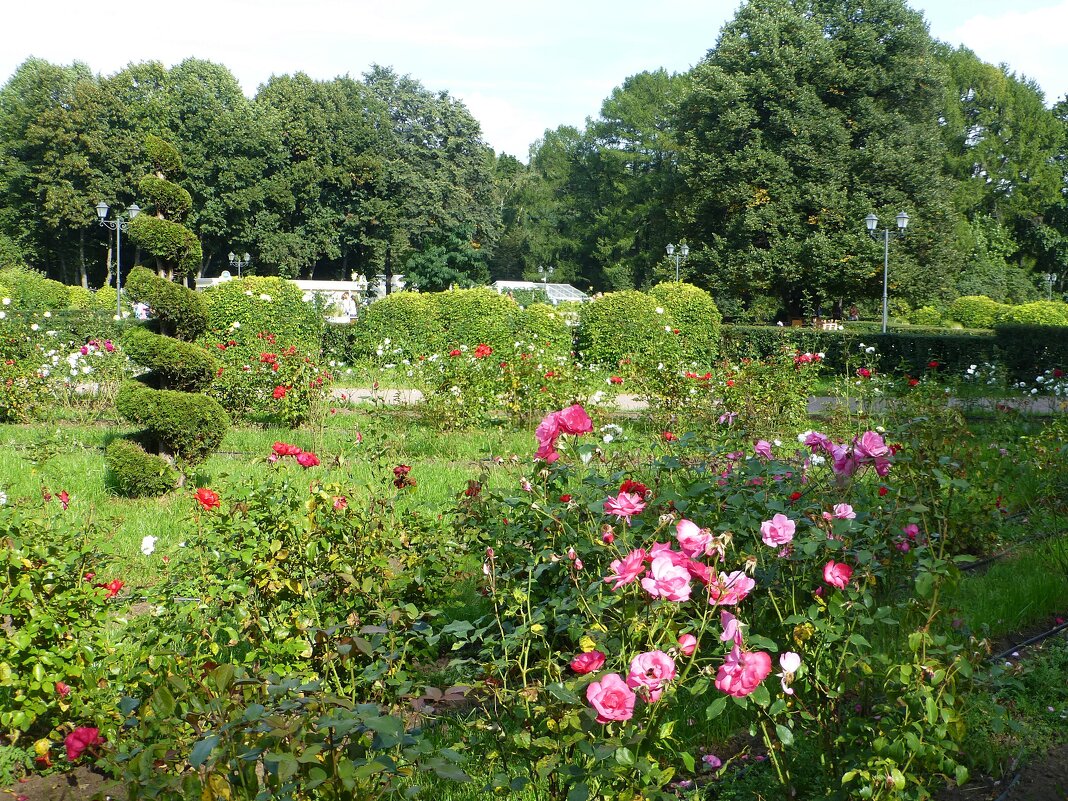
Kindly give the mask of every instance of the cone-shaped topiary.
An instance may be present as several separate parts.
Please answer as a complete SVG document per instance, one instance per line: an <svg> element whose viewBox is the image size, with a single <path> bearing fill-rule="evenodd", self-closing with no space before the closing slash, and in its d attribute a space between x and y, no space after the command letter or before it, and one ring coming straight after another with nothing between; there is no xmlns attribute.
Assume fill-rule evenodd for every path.
<svg viewBox="0 0 1068 801"><path fill-rule="evenodd" d="M129 495L161 495L185 483L184 470L206 459L219 445L231 421L219 402L199 392L208 386L218 367L212 355L191 342L207 328L207 314L201 297L139 266L132 271L125 287L133 300L147 303L155 315L143 326L124 333L122 342L132 360L150 369L148 373L122 385L116 399L116 408L125 418L144 427L135 437L110 443L105 453L113 484L119 492Z"/></svg>

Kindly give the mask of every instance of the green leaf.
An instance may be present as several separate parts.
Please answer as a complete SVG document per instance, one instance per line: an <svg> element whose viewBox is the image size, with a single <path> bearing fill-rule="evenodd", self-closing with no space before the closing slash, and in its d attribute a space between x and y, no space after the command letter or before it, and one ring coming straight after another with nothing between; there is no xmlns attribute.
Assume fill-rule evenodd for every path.
<svg viewBox="0 0 1068 801"><path fill-rule="evenodd" d="M567 801L587 801L589 797L589 789L587 783L580 783L571 788L567 795Z"/></svg>
<svg viewBox="0 0 1068 801"><path fill-rule="evenodd" d="M705 714L706 720L711 720L722 714L725 709L727 702L727 696L724 695L717 698L710 704L706 707Z"/></svg>
<svg viewBox="0 0 1068 801"><path fill-rule="evenodd" d="M784 746L790 746L793 744L794 740L793 734L790 728L780 724L776 724L775 728L777 737Z"/></svg>
<svg viewBox="0 0 1068 801"><path fill-rule="evenodd" d="M219 741L218 735L211 735L202 739L195 744L190 753L189 760L190 764L195 768L199 768L207 759Z"/></svg>
<svg viewBox="0 0 1068 801"><path fill-rule="evenodd" d="M625 747L621 747L616 749L614 753L617 764L626 767L632 767L636 764L636 760L635 756L631 750Z"/></svg>

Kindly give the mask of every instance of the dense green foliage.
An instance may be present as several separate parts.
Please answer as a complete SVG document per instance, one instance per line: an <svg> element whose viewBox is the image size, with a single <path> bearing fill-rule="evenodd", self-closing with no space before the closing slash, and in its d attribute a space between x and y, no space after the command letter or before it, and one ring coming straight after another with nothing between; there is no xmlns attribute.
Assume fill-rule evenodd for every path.
<svg viewBox="0 0 1068 801"><path fill-rule="evenodd" d="M665 311L667 324L678 330L678 339L683 360L710 365L716 358L719 347L721 318L718 308L710 295L698 287L685 283L662 283L651 288L649 293Z"/></svg>
<svg viewBox="0 0 1068 801"><path fill-rule="evenodd" d="M145 268L135 268L128 277L123 292L133 300L146 303L151 309L153 325L158 326L161 334L175 337L184 341L193 341L207 330L209 318L206 304L203 297L169 281L163 280Z"/></svg>
<svg viewBox="0 0 1068 801"><path fill-rule="evenodd" d="M147 453L143 447L132 440L119 438L114 440L107 446L106 455L110 482L118 494L127 497L156 497L164 495L173 490L178 484L178 474L170 462L158 455Z"/></svg>
<svg viewBox="0 0 1068 801"><path fill-rule="evenodd" d="M580 326L578 330L577 349L583 361L599 365L612 370L634 363L643 366L655 365L662 362L677 361L681 351L679 336L674 333L664 308L650 295L632 290L607 294L583 305L580 312Z"/></svg>
<svg viewBox="0 0 1068 801"><path fill-rule="evenodd" d="M211 382L218 367L211 355L200 346L170 337L162 337L138 326L127 331L121 337L121 345L131 359L138 364L151 365L155 374L154 378L163 385L180 391L197 392L206 388Z"/></svg>
<svg viewBox="0 0 1068 801"><path fill-rule="evenodd" d="M132 422L145 427L148 449L162 449L184 464L193 465L202 461L217 448L229 425L229 417L217 401L204 395L170 390L154 390L136 381L130 381L123 384L116 399L116 410Z"/></svg>
<svg viewBox="0 0 1068 801"><path fill-rule="evenodd" d="M963 296L955 299L948 309L948 317L968 328L992 328L995 321L1006 306L985 296Z"/></svg>
<svg viewBox="0 0 1068 801"><path fill-rule="evenodd" d="M216 284L197 295L202 298L208 313L207 329L211 336L223 341L231 339L245 340L264 332L272 333L283 346L292 344L305 347L319 339L323 323L322 314L313 302L304 302L302 291L292 282L273 277L252 276Z"/></svg>

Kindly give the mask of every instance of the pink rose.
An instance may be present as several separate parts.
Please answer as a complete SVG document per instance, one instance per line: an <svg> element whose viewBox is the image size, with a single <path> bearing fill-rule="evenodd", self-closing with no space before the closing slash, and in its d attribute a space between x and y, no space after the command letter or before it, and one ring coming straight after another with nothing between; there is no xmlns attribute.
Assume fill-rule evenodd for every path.
<svg viewBox="0 0 1068 801"><path fill-rule="evenodd" d="M60 681L55 683L55 693L61 697L65 698L70 695L71 691L71 687L64 682Z"/></svg>
<svg viewBox="0 0 1068 801"><path fill-rule="evenodd" d="M598 682L591 683L587 688L586 696L588 701L597 713L597 721L601 723L608 723L612 721L625 721L630 719L633 715L636 698L635 694L618 674L611 673L606 675Z"/></svg>
<svg viewBox="0 0 1068 801"><path fill-rule="evenodd" d="M853 572L853 568L847 564L837 562L830 560L825 565L823 569L823 578L826 583L839 589L845 589L849 582Z"/></svg>
<svg viewBox="0 0 1068 801"><path fill-rule="evenodd" d="M740 698L750 695L770 673L772 668L771 658L766 652L748 652L735 645L718 671L715 684L718 689L729 695Z"/></svg>
<svg viewBox="0 0 1068 801"><path fill-rule="evenodd" d="M611 589L615 590L636 580L645 570L645 562L647 555L644 549L634 549L624 559L612 561L610 566L612 572L604 578L605 582L616 582Z"/></svg>
<svg viewBox="0 0 1068 801"><path fill-rule="evenodd" d="M889 456L890 450L880 434L874 431L867 431L855 442L855 451L860 461L873 461Z"/></svg>
<svg viewBox="0 0 1068 801"><path fill-rule="evenodd" d="M77 760L86 749L104 744L97 728L87 727L79 727L67 735L64 740L68 760L72 762Z"/></svg>
<svg viewBox="0 0 1068 801"><path fill-rule="evenodd" d="M725 609L721 611L721 623L723 630L719 638L723 642L729 642L733 641L736 645L742 645L742 625L734 615Z"/></svg>
<svg viewBox="0 0 1068 801"><path fill-rule="evenodd" d="M573 658L570 663L571 669L576 673L582 675L597 671L604 665L606 657L604 653L595 650L593 651L580 653Z"/></svg>
<svg viewBox="0 0 1068 801"><path fill-rule="evenodd" d="M856 514L851 505L843 503L834 505L833 516L838 519L856 519Z"/></svg>
<svg viewBox="0 0 1068 801"><path fill-rule="evenodd" d="M641 580L642 587L654 598L658 597L670 601L681 602L689 600L691 592L690 573L687 567L676 565L670 556L658 556L651 562L650 575Z"/></svg>
<svg viewBox="0 0 1068 801"><path fill-rule="evenodd" d="M796 528L796 524L784 514L776 513L771 520L762 522L760 529L762 534L762 541L771 548L789 544L793 539Z"/></svg>
<svg viewBox="0 0 1068 801"><path fill-rule="evenodd" d="M551 463L560 457L555 449L556 441L561 433L556 411L546 416L536 428L535 434L539 447L536 453L536 458L544 460Z"/></svg>
<svg viewBox="0 0 1068 801"><path fill-rule="evenodd" d="M698 642L695 636L689 633L681 635L678 639L679 652L688 657L693 655L697 651Z"/></svg>
<svg viewBox="0 0 1068 801"><path fill-rule="evenodd" d="M676 526L676 537L679 543L681 550L689 556L694 558L710 553L712 541L711 532L706 529L701 529L694 523L686 519L681 519Z"/></svg>
<svg viewBox="0 0 1068 801"><path fill-rule="evenodd" d="M721 572L717 580L709 584L710 604L724 606L736 604L745 598L756 586L756 582L739 570L728 574Z"/></svg>
<svg viewBox="0 0 1068 801"><path fill-rule="evenodd" d="M631 662L626 683L631 689L641 692L641 688L645 688L648 693L648 702L657 702L661 696L664 685L676 678L676 672L674 660L660 649L636 655Z"/></svg>
<svg viewBox="0 0 1068 801"><path fill-rule="evenodd" d="M636 494L625 492L620 492L616 497L607 499L604 503L604 509L607 514L613 514L619 519L625 519L629 522L632 517L642 512L646 505L642 498Z"/></svg>
<svg viewBox="0 0 1068 801"><path fill-rule="evenodd" d="M772 458L771 448L771 444L764 440L758 440L754 447L755 454L769 460Z"/></svg>
<svg viewBox="0 0 1068 801"><path fill-rule="evenodd" d="M804 445L810 448L811 452L815 453L821 450L826 452L830 452L832 445L831 440L824 434L812 431L807 433L803 442Z"/></svg>
<svg viewBox="0 0 1068 801"><path fill-rule="evenodd" d="M320 461L316 455L311 452L303 451L296 455L296 460L302 467L307 468L313 467L319 465Z"/></svg>
<svg viewBox="0 0 1068 801"><path fill-rule="evenodd" d="M560 430L563 433L573 435L589 433L593 430L592 421L581 405L575 404L556 413Z"/></svg>

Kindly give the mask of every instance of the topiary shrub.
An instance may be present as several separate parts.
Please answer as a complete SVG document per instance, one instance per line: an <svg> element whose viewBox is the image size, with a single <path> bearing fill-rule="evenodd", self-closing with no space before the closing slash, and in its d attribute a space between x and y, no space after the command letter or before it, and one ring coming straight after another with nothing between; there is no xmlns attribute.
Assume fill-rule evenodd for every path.
<svg viewBox="0 0 1068 801"><path fill-rule="evenodd" d="M186 469L206 459L219 445L230 423L228 414L215 399L191 390L205 387L215 375L217 366L212 356L192 344L192 340L204 333L207 323L207 312L202 300L193 291L170 282L142 268L135 268L125 286L133 302L147 302L156 316L143 327L127 332L123 338L124 347L134 361L150 369L136 381L123 382L116 397L116 408L121 415L144 428L127 445L109 446L106 455L116 489L127 494L159 494L184 484ZM163 463L171 468L171 474L161 468ZM156 333L150 327L173 336Z"/></svg>
<svg viewBox="0 0 1068 801"><path fill-rule="evenodd" d="M206 332L209 319L207 306L200 295L188 289L161 278L144 267L135 267L128 276L124 290L134 302L140 301L146 303L151 309L152 325L161 334L192 342Z"/></svg>
<svg viewBox="0 0 1068 801"><path fill-rule="evenodd" d="M672 326L665 320L666 313L657 313L658 301L651 296L635 290L625 290L604 295L584 305L580 311L580 326L578 332L578 348L583 361L613 368L622 363L630 362L640 367L647 368L662 363L668 364L677 363L682 354L678 336L672 333Z"/></svg>
<svg viewBox="0 0 1068 801"><path fill-rule="evenodd" d="M535 341L549 353L553 355L569 355L574 347L572 332L573 328L569 323L572 316L566 312L561 312L551 305L540 303L536 303L514 313L512 317L513 327L513 341L528 342Z"/></svg>
<svg viewBox="0 0 1068 801"><path fill-rule="evenodd" d="M966 328L992 328L997 317L1008 306L983 295L961 296L952 302L948 311L948 317L958 322Z"/></svg>
<svg viewBox="0 0 1068 801"><path fill-rule="evenodd" d="M372 303L351 327L353 331L349 352L342 355L349 361L372 356L386 339L390 339L390 348L399 350L402 358L414 358L437 351L443 346L445 337L433 293L400 292L394 293Z"/></svg>
<svg viewBox="0 0 1068 801"><path fill-rule="evenodd" d="M722 318L712 297L703 289L688 283L663 283L653 287L649 293L665 311L666 323L679 332L677 336L683 359L689 362L696 362L703 365L711 365L718 357Z"/></svg>
<svg viewBox="0 0 1068 801"><path fill-rule="evenodd" d="M47 278L41 273L26 267L10 266L0 270L0 285L6 288L3 296L11 298L11 308L18 310L43 311L53 311L69 308L71 301L69 287L59 282Z"/></svg>
<svg viewBox="0 0 1068 801"><path fill-rule="evenodd" d="M474 346L482 342L494 348L501 348L513 341L512 330L512 318L521 312L515 301L487 287L479 287L472 289L454 290L431 294L443 332L445 347L455 347L465 345Z"/></svg>
<svg viewBox="0 0 1068 801"><path fill-rule="evenodd" d="M173 389L188 392L198 392L207 388L211 383L218 368L215 359L200 346L173 338L156 335L145 328L138 327L129 330L121 336L121 344L131 360L139 364L153 366L154 380Z"/></svg>
<svg viewBox="0 0 1068 801"><path fill-rule="evenodd" d="M1005 308L996 316L995 325L1007 324L1041 326L1068 326L1068 304L1061 301L1037 301L1029 303Z"/></svg>
<svg viewBox="0 0 1068 801"><path fill-rule="evenodd" d="M131 440L119 438L112 441L105 450L105 458L109 473L108 480L110 485L118 494L129 497L158 497L171 491L178 486L179 477L172 464L162 457L148 453L139 445Z"/></svg>
<svg viewBox="0 0 1068 801"><path fill-rule="evenodd" d="M324 319L313 303L305 301L303 292L291 281L275 277L250 276L217 284L199 293L205 302L208 315L208 329L212 337L221 341L232 339L247 343L259 333L273 333L281 346L295 345L305 352L317 352Z"/></svg>

